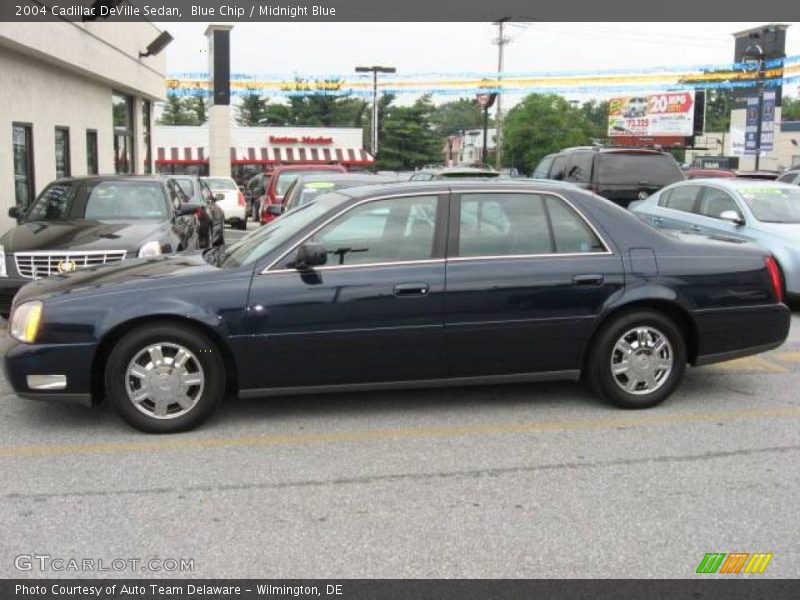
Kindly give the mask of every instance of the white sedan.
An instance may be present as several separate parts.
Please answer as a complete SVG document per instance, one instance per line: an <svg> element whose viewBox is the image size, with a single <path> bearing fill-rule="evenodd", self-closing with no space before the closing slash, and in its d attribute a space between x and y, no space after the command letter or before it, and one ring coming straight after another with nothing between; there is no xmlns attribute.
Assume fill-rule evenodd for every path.
<svg viewBox="0 0 800 600"><path fill-rule="evenodd" d="M246 229L247 214L245 197L231 177L204 177L203 179L209 187L214 195L217 205L223 211L225 222L230 224L241 230Z"/></svg>

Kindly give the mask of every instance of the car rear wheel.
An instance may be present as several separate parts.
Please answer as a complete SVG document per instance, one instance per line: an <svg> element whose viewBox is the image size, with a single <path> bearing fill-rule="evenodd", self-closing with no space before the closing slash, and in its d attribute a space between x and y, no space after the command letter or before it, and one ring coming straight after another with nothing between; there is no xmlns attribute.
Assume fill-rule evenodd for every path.
<svg viewBox="0 0 800 600"><path fill-rule="evenodd" d="M135 329L120 340L110 354L105 373L105 383L108 399L123 419L137 429L152 433L168 433L192 429L208 418L225 392L225 367L218 350L207 337L194 329L180 324L166 324L160 323Z"/></svg>
<svg viewBox="0 0 800 600"><path fill-rule="evenodd" d="M246 230L247 218L246 214L243 219L238 220L236 223L236 229L241 230Z"/></svg>
<svg viewBox="0 0 800 600"><path fill-rule="evenodd" d="M586 364L587 378L594 390L607 401L623 408L649 408L662 402L673 392L683 375L686 363L686 345L680 329L667 317L656 311L640 310L621 315L602 328L591 349Z"/></svg>

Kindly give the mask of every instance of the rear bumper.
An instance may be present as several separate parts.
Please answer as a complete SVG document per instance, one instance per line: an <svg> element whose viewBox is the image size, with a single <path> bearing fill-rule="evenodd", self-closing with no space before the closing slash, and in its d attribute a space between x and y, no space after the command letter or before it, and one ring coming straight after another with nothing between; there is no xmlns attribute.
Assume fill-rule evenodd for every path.
<svg viewBox="0 0 800 600"><path fill-rule="evenodd" d="M239 206L238 204L234 206L219 206L223 210L225 222L244 221L245 219L247 211L247 206Z"/></svg>
<svg viewBox="0 0 800 600"><path fill-rule="evenodd" d="M0 351L3 355L3 367L8 380L17 395L26 399L56 400L76 403L88 406L92 404L91 388L91 367L96 344L68 344L50 345L22 344L6 336L0 342ZM64 376L64 385L53 386L52 382L56 376Z"/></svg>
<svg viewBox="0 0 800 600"><path fill-rule="evenodd" d="M724 308L701 310L694 313L698 336L697 356L693 362L694 366L700 366L760 353L773 349L783 344L790 332L791 310L785 304L772 304L770 305Z"/></svg>

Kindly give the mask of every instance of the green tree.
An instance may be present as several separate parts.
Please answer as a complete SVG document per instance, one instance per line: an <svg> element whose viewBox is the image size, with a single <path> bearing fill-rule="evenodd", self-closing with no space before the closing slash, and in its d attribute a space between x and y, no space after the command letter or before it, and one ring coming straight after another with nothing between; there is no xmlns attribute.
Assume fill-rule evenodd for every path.
<svg viewBox="0 0 800 600"><path fill-rule="evenodd" d="M792 98L784 96L782 99L782 121L800 121L800 98Z"/></svg>
<svg viewBox="0 0 800 600"><path fill-rule="evenodd" d="M241 99L241 101L236 108L236 114L235 118L238 125L243 126L258 126L264 117L267 106L267 99L263 97L254 89L248 89L246 94Z"/></svg>
<svg viewBox="0 0 800 600"><path fill-rule="evenodd" d="M290 95L288 102L290 123L297 126L338 127L362 127L367 104L362 100L352 97L348 94L342 95L338 94L337 90L341 85L341 80L332 79L309 82L298 78L294 84L294 90L311 91L317 92L312 94L307 93Z"/></svg>
<svg viewBox="0 0 800 600"><path fill-rule="evenodd" d="M585 145L591 143L596 127L587 117L580 107L573 106L562 97L555 95L530 94L508 112L504 121L504 143L503 147L505 160L510 162L523 173L530 173L544 156L570 146Z"/></svg>
<svg viewBox="0 0 800 600"><path fill-rule="evenodd" d="M479 128L483 127L483 112L475 99L465 98L443 103L433 108L430 119L437 134L444 137L454 134L461 130Z"/></svg>
<svg viewBox="0 0 800 600"><path fill-rule="evenodd" d="M289 107L284 104L272 103L268 103L265 108L262 114L263 123L267 125L279 126L283 126L290 123L290 112Z"/></svg>
<svg viewBox="0 0 800 600"><path fill-rule="evenodd" d="M409 170L431 163L441 161L441 138L435 134L430 118L434 108L429 96L424 96L409 107L391 106L392 97L384 101L385 113L380 122L380 144L376 164L377 169L394 170Z"/></svg>
<svg viewBox="0 0 800 600"><path fill-rule="evenodd" d="M583 103L580 108L581 112L592 125L592 138L603 139L607 137L608 125L608 115L609 101L591 100Z"/></svg>
<svg viewBox="0 0 800 600"><path fill-rule="evenodd" d="M733 90L727 89L715 89L706 91L705 108L705 123L704 130L708 132L725 132L729 131L730 125L731 111L733 107Z"/></svg>
<svg viewBox="0 0 800 600"><path fill-rule="evenodd" d="M162 113L157 122L162 125L191 125L195 124L195 117L187 109L185 99L176 95L169 95L164 105ZM115 110L118 108L115 106Z"/></svg>
<svg viewBox="0 0 800 600"><path fill-rule="evenodd" d="M208 119L208 108L205 97L201 92L185 98L185 106L189 114L189 118L193 119L195 125L204 125Z"/></svg>

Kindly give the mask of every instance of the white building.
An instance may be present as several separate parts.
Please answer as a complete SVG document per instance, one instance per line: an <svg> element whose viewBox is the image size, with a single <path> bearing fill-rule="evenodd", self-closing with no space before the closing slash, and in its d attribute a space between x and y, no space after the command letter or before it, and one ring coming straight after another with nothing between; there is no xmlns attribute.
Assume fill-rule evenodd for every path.
<svg viewBox="0 0 800 600"><path fill-rule="evenodd" d="M103 173L152 173L152 147L150 136L153 120L153 102L164 97L165 54L139 57L161 32L150 22L61 22L0 23L0 191L0 226L4 229L13 224L7 213L13 202L24 208L51 181L59 177Z"/></svg>
<svg viewBox="0 0 800 600"><path fill-rule="evenodd" d="M375 160L363 147L363 133L361 128L333 127L250 127L230 126L230 151L231 175L240 181L254 172L269 171L275 165L306 164L340 164L352 170L370 168ZM209 126L168 126L156 125L153 131L155 168L160 172L207 174L209 166Z"/></svg>
<svg viewBox="0 0 800 600"><path fill-rule="evenodd" d="M477 164L489 162L483 158L483 129L471 129L462 131L450 137L445 145L443 152L445 156L445 162L448 166ZM497 131L495 128L488 128L486 144L487 148L487 154L495 150Z"/></svg>

